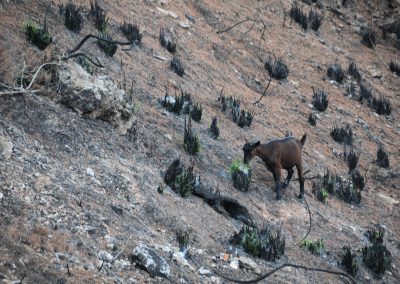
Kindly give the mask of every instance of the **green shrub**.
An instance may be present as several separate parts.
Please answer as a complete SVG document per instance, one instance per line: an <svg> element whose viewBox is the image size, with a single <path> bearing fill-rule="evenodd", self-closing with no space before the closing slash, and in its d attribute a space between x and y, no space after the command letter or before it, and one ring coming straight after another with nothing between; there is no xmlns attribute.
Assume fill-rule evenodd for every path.
<svg viewBox="0 0 400 284"><path fill-rule="evenodd" d="M322 255L325 252L325 248L324 243L322 239L316 240L318 241L313 241L305 239L305 240L301 242L300 246L302 246L307 247L310 252L314 254Z"/></svg>
<svg viewBox="0 0 400 284"><path fill-rule="evenodd" d="M384 274L386 270L387 270L391 267L391 263L392 259L390 252L387 250L386 246L380 243L378 243L371 246L367 246L362 249L363 256L363 260L364 264L374 272L379 275L380 275Z"/></svg>
<svg viewBox="0 0 400 284"><path fill-rule="evenodd" d="M98 40L98 45L107 56L112 57L115 53L116 52L118 47L116 43L107 42L110 41L113 41L112 37L109 35L105 33L104 33L100 35L101 38L107 40L109 40L107 41L102 40Z"/></svg>
<svg viewBox="0 0 400 284"><path fill-rule="evenodd" d="M201 151L201 147L199 139L192 129L191 121L191 117L189 115L188 119L188 123L186 123L186 117L185 120L184 139L184 146L186 150L189 154L194 155Z"/></svg>
<svg viewBox="0 0 400 284"><path fill-rule="evenodd" d="M274 261L284 254L285 248L285 238L282 233L281 229L272 230L270 226L266 226L266 228L259 231L258 228L254 228L246 226L244 226L239 233L235 234L231 240L231 243L242 246L245 251L250 254L254 256L262 258L268 261Z"/></svg>
<svg viewBox="0 0 400 284"><path fill-rule="evenodd" d="M353 276L355 276L357 273L359 267L357 261L356 255L351 253L351 251L350 247L346 247L344 248L345 252L342 256L341 263L340 263L342 267L346 270L346 272Z"/></svg>
<svg viewBox="0 0 400 284"><path fill-rule="evenodd" d="M229 168L234 187L242 191L247 191L250 185L252 171L250 167L239 160L233 161Z"/></svg>
<svg viewBox="0 0 400 284"><path fill-rule="evenodd" d="M45 19L43 28L38 27L33 24L32 22L28 22L23 25L23 30L25 34L26 34L29 41L37 46L40 50L44 50L52 41L52 38L48 31L46 21L46 19Z"/></svg>

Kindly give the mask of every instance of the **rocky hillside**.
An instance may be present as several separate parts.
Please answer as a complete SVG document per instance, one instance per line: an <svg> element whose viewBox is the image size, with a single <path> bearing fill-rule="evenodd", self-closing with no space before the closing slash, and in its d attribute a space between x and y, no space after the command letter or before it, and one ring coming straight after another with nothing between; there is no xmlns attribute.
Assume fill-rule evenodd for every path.
<svg viewBox="0 0 400 284"><path fill-rule="evenodd" d="M400 277L400 187L400 119L399 1L336 0L280 1L199 0L81 1L73 7L66 1L0 0L0 283L229 283L221 274L238 279L253 279L286 263L349 274L359 283L396 283ZM299 184L297 170L281 201L276 200L274 177L258 157L251 162L251 181L247 192L234 188L229 166L242 158L245 141L268 141L292 135L299 140L305 132L307 137L302 153L305 176L305 199L298 200ZM292 267L285 267L261 281L277 283L326 283L351 282L347 276ZM271 241L261 240L261 249L254 239L266 227L280 231L281 237ZM198 143L191 146L183 143L189 117ZM181 166L178 179L169 183L170 166L179 157ZM209 129L215 116L220 136L212 137ZM265 253L271 243L277 247L283 238L285 244L267 257ZM79 49L73 50L87 34L93 35ZM251 249L238 236L246 237Z"/></svg>

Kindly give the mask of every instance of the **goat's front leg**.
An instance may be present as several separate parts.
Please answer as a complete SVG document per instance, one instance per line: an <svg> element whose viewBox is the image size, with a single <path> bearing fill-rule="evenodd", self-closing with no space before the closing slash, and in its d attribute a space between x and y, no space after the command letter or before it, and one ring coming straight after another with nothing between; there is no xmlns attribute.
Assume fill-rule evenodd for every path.
<svg viewBox="0 0 400 284"><path fill-rule="evenodd" d="M286 179L285 180L282 185L282 188L285 189L288 185L294 173L294 172L293 168L289 168L291 169L287 169L288 174Z"/></svg>
<svg viewBox="0 0 400 284"><path fill-rule="evenodd" d="M281 186L281 168L277 167L275 167L273 171L274 181L275 179L276 193L276 198L277 200L281 200L282 199Z"/></svg>
<svg viewBox="0 0 400 284"><path fill-rule="evenodd" d="M298 172L300 187L300 193L298 197L300 199L302 199L304 195L304 180L303 173L302 164L300 161L300 163L296 165L297 170Z"/></svg>

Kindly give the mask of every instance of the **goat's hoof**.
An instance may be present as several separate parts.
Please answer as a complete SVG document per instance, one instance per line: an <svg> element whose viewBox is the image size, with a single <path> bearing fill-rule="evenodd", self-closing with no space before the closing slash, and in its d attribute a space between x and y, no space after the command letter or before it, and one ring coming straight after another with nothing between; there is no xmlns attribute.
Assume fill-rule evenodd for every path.
<svg viewBox="0 0 400 284"><path fill-rule="evenodd" d="M300 193L298 196L298 199L303 199L304 196L305 195Z"/></svg>
<svg viewBox="0 0 400 284"><path fill-rule="evenodd" d="M281 200L282 199L282 195L277 195L276 198L277 200Z"/></svg>

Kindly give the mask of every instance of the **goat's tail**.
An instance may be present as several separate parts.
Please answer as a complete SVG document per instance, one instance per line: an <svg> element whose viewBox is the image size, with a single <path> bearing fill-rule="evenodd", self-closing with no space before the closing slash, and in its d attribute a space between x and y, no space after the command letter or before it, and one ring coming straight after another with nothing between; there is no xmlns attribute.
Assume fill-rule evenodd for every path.
<svg viewBox="0 0 400 284"><path fill-rule="evenodd" d="M301 145L301 147L302 149L304 145L306 140L307 134L305 133L301 139L300 141Z"/></svg>

